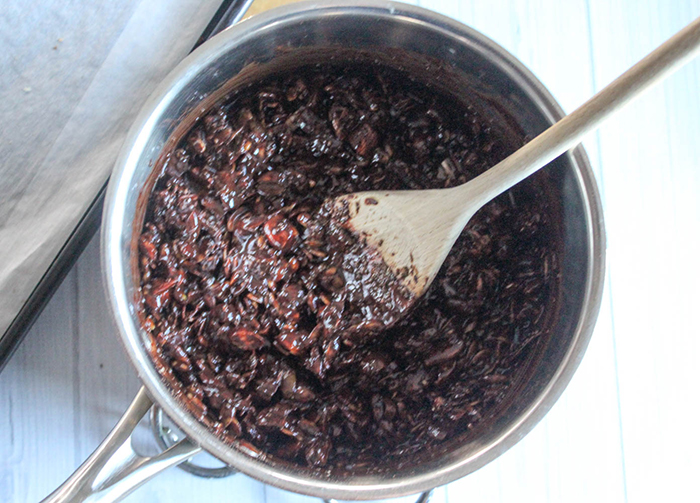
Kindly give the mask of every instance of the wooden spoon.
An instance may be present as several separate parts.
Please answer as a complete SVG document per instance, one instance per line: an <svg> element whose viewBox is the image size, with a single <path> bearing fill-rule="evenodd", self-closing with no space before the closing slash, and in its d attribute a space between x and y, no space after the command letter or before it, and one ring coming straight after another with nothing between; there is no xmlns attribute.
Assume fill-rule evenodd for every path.
<svg viewBox="0 0 700 503"><path fill-rule="evenodd" d="M414 301L424 293L435 277L454 243L473 215L486 203L532 174L577 144L585 134L599 127L602 121L617 111L652 85L664 78L694 57L700 46L700 18L698 18L573 112L562 119L510 156L468 183L453 188L411 191L372 191L349 194L333 200L335 210L349 219L342 223L359 237L365 246L378 250L383 260L412 297Z"/></svg>

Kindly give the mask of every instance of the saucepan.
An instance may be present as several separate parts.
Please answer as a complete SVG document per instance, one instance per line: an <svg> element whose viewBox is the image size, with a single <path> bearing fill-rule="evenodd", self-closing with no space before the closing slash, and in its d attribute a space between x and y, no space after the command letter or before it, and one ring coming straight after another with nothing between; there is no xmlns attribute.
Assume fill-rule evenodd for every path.
<svg viewBox="0 0 700 503"><path fill-rule="evenodd" d="M582 358L590 338L600 305L603 285L605 239L600 199L592 171L583 148L579 146L547 167L555 197L561 203L563 248L561 262L563 292L552 334L545 343L527 380L482 434L439 455L393 473L391 477L350 475L340 478L319 477L306 470L258 458L243 448L226 444L193 417L161 379L149 355L149 337L141 330L135 301L138 285L134 272L135 254L134 237L143 214L142 194L161 153L186 116L191 118L236 81L239 85L282 65L289 67L329 58L339 61L352 53L368 55L390 65L401 65L421 78L430 78L455 95L476 89L496 109L506 110L513 125L532 138L564 115L562 110L541 83L511 55L483 35L459 23L421 8L379 0L325 0L282 7L244 21L209 40L182 62L155 91L136 119L114 168L106 199L102 231L103 271L109 303L124 346L144 386L109 437L63 486L51 495L48 501L116 501L165 468L182 463L203 450L244 474L283 489L327 499L379 499L424 492L471 473L505 452L531 430L560 396ZM136 424L155 403L188 437L153 458L139 457L131 448L131 434Z"/></svg>

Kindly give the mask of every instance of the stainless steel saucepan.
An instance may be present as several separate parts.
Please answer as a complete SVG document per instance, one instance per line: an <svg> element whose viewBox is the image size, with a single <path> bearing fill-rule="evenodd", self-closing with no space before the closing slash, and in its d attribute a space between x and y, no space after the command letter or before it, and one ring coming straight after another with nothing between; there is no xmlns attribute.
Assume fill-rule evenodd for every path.
<svg viewBox="0 0 700 503"><path fill-rule="evenodd" d="M585 152L580 146L561 158L548 170L556 196L561 202L563 248L561 262L564 291L553 332L536 363L527 383L519 388L490 428L474 439L455 447L439 457L396 472L390 477L347 476L342 478L319 478L302 467L295 468L260 459L241 448L228 446L191 415L159 377L149 354L147 335L140 329L135 303L138 283L134 273L135 241L143 215L143 189L147 186L155 162L184 117L205 106L224 90L278 69L330 58L341 60L357 53L407 68L419 78L428 79L457 96L469 89L507 112L516 126L532 137L563 116L562 110L541 83L511 55L483 35L457 22L421 8L378 0L323 0L286 6L251 18L212 38L188 57L162 83L138 115L115 166L106 200L102 230L103 270L109 301L125 348L144 386L117 426L99 448L47 501L116 501L165 468L176 465L205 450L242 473L283 489L328 499L380 499L426 491L469 474L506 451L529 432L560 396L584 354L599 310L604 276L604 229L598 192ZM139 457L131 448L131 434L136 424L154 403L189 437L154 458Z"/></svg>

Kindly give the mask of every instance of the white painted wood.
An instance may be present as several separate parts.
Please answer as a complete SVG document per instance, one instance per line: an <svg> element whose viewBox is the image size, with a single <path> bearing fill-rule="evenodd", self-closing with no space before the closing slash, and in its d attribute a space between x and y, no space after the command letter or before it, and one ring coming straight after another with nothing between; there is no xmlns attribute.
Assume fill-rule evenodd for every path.
<svg viewBox="0 0 700 503"><path fill-rule="evenodd" d="M694 320L700 296L697 286L700 275L697 258L700 253L700 206L697 199L700 189L698 136L700 132L698 85L700 81L700 63L696 61L601 128L600 140L609 242L609 266L618 371L627 492L630 501L687 501L700 463L695 453L700 445L700 438L695 419L700 411L696 397L700 379L696 371L699 330ZM596 62L596 86L606 84L616 70L661 40L688 19L700 15L700 2L644 2L644 9L635 1L616 2L594 1L591 6L594 57ZM650 203L652 195L662 204L653 209ZM621 31L629 34L625 38L614 36Z"/></svg>
<svg viewBox="0 0 700 503"><path fill-rule="evenodd" d="M76 300L77 271L71 271L0 376L0 501L37 501L47 494L74 469L76 457L75 447L80 434L75 428L77 412L75 385L78 376L75 364Z"/></svg>
<svg viewBox="0 0 700 503"><path fill-rule="evenodd" d="M586 145L603 192L609 243L609 282L597 328L582 365L553 411L521 442L490 465L438 492L438 502L600 502L693 501L698 498L693 475L699 470L700 435L695 427L700 376L695 372L700 332L692 317L699 304L700 196L700 65L693 63L608 123ZM0 502L38 502L68 476L99 443L135 394L138 382L110 324L102 293L97 244L92 242L0 376ZM421 0L422 5L453 16L481 31L515 54L541 79L569 112L657 45L700 14L699 0L492 0ZM241 476L211 482L171 469L126 498L128 502L231 501L282 503L319 501L270 488ZM154 449L144 428L138 437L140 449ZM652 209L651 194L659 201Z"/></svg>

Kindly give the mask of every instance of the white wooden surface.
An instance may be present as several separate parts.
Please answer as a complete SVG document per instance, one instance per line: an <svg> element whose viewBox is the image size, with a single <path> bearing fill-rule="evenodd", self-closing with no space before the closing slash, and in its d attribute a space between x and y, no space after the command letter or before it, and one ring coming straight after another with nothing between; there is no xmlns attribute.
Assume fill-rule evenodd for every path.
<svg viewBox="0 0 700 503"><path fill-rule="evenodd" d="M612 120L585 143L600 184L608 232L608 270L605 296L598 324L584 361L561 399L543 421L519 444L482 470L435 492L435 502L595 502L699 501L696 478L700 471L698 413L700 331L695 320L700 300L700 62L694 62ZM94 449L114 425L140 385L121 348L107 312L99 270L97 238L83 254L0 377L0 501L32 502L41 499L63 481ZM700 13L700 0L420 0L420 4L453 17L485 33L521 59L552 92L566 110L571 110ZM280 491L240 475L222 480L202 480L173 468L133 493L126 502L187 501L309 502L314 500ZM143 450L153 449L144 425L137 441Z"/></svg>

